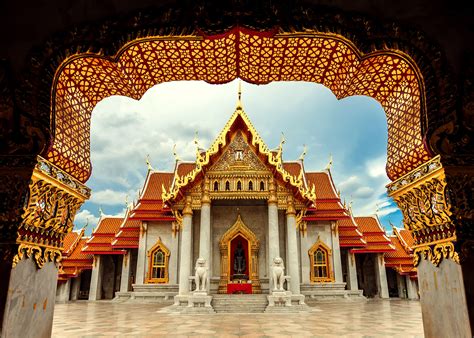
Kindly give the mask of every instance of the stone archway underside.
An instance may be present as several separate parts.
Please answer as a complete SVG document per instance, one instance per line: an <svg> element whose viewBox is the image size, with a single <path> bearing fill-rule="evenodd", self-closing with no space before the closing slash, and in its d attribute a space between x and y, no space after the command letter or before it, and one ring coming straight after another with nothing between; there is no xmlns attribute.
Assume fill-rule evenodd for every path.
<svg viewBox="0 0 474 338"><path fill-rule="evenodd" d="M394 180L407 173L431 158L422 141L421 118L424 107L424 90L422 78L413 62L402 53L390 50L362 55L352 43L341 36L313 32L291 33L258 32L238 27L218 36L174 36L142 38L125 44L113 58L94 54L74 55L65 60L56 72L52 90L52 119L54 123L54 139L47 156L50 161L82 182L86 182L91 173L90 154L90 123L92 110L99 101L111 95L122 95L138 99L152 86L164 82L182 80L202 80L213 84L226 83L238 77L251 83L264 84L274 81L305 81L324 84L340 99L353 95L367 95L379 101L386 112L388 127L388 146L387 175Z"/></svg>

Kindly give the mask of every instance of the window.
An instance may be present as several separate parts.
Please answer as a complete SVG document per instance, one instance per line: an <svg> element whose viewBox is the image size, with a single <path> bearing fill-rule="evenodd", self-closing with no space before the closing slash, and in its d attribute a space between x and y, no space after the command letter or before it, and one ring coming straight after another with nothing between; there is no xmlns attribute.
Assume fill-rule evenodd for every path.
<svg viewBox="0 0 474 338"><path fill-rule="evenodd" d="M251 181L249 181L248 188L249 191L253 191L253 182Z"/></svg>
<svg viewBox="0 0 474 338"><path fill-rule="evenodd" d="M331 252L330 248L325 245L322 241L318 239L318 240L312 247L309 251L310 261L311 270L310 271L311 282L330 282L334 281L331 273L330 266L330 260Z"/></svg>
<svg viewBox="0 0 474 338"><path fill-rule="evenodd" d="M229 181L226 181L225 185L225 189L226 191L230 191L230 185Z"/></svg>
<svg viewBox="0 0 474 338"><path fill-rule="evenodd" d="M240 191L242 190L242 185L241 181L238 181L237 184L237 190Z"/></svg>
<svg viewBox="0 0 474 338"><path fill-rule="evenodd" d="M238 161L242 161L243 159L243 150L236 150L235 153L235 160Z"/></svg>
<svg viewBox="0 0 474 338"><path fill-rule="evenodd" d="M261 181L260 184L260 191L264 191L265 189L265 185L263 181Z"/></svg>
<svg viewBox="0 0 474 338"><path fill-rule="evenodd" d="M168 264L170 252L164 245L159 237L157 242L149 252L148 251L149 266L146 283L168 283Z"/></svg>
<svg viewBox="0 0 474 338"><path fill-rule="evenodd" d="M214 191L218 191L219 189L219 184L216 180L214 183L214 189L213 187Z"/></svg>

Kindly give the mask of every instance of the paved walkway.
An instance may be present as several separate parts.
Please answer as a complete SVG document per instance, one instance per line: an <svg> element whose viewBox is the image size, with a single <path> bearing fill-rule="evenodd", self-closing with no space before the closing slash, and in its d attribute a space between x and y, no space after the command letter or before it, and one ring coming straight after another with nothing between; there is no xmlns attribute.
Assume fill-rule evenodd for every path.
<svg viewBox="0 0 474 338"><path fill-rule="evenodd" d="M117 303L108 301L88 302L79 302L56 305L53 326L53 337L64 337L127 336L144 337L166 336L237 337L289 336L300 337L304 336L331 337L423 337L423 332L420 303L415 301L390 300L378 301L345 301L318 303L311 313L299 314L229 314L195 315L170 314L157 312L164 305L147 303Z"/></svg>

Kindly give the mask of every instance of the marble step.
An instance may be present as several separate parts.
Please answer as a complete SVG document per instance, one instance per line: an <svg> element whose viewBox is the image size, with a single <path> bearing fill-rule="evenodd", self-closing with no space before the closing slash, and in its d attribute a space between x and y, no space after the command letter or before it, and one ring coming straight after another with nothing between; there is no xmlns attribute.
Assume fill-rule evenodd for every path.
<svg viewBox="0 0 474 338"><path fill-rule="evenodd" d="M214 295L211 303L214 309L218 313L263 313L268 303L266 295Z"/></svg>

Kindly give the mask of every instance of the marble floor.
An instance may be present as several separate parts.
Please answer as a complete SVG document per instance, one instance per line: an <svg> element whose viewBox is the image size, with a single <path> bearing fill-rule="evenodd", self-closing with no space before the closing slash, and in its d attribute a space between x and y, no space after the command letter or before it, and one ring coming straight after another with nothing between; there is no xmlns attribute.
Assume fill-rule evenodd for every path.
<svg viewBox="0 0 474 338"><path fill-rule="evenodd" d="M324 337L423 337L423 331L420 305L418 301L388 300L371 300L369 301L344 301L319 303L312 307L312 312L301 314L207 314L191 315L160 313L161 304L141 303L119 303L107 301L89 302L78 302L56 305L53 326L53 337L121 337L125 336L144 337L174 336L229 337L265 337L286 336L301 337L305 336Z"/></svg>

